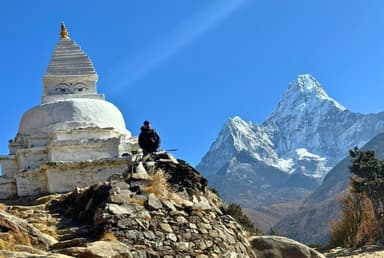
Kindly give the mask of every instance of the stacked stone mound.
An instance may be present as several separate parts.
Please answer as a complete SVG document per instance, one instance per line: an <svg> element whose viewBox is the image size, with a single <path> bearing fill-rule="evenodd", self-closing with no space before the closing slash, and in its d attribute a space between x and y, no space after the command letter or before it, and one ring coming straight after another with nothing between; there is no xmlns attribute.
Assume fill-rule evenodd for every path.
<svg viewBox="0 0 384 258"><path fill-rule="evenodd" d="M76 190L70 193L31 198L32 202L23 197L23 206L12 201L4 206L0 214L0 257L101 257L213 257L265 257L262 253L278 255L269 257L286 257L278 254L287 254L286 246L276 244L272 247L268 244L270 250L265 250L265 245L254 239L248 240L245 232L235 219L225 213L224 204L220 198L206 187L208 182L192 167L183 161L177 160L165 153L159 153L139 161L127 161L127 169L120 174L112 176L108 182L96 184L91 187ZM310 254L296 257L323 257ZM9 242L9 246L3 245ZM283 241L279 239L274 242Z"/></svg>
<svg viewBox="0 0 384 258"><path fill-rule="evenodd" d="M206 188L207 182L197 171L183 161L174 159L166 154L157 154L147 161L139 162L130 165L125 172L112 178L111 182L96 185L87 189L76 191L51 204L51 210L56 213L60 213L82 224L86 223L93 226L88 235L89 240L94 241L106 238L118 242L120 247L125 247L133 257L248 257L253 255L245 234L240 225L231 217L220 210L221 201L216 195ZM67 247L57 250L57 252L77 257L92 252L93 248L85 247Z"/></svg>

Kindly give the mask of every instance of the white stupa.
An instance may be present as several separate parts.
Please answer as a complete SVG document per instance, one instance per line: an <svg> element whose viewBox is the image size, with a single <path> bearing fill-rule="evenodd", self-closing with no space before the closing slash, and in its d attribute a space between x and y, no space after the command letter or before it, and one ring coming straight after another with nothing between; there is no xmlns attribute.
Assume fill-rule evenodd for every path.
<svg viewBox="0 0 384 258"><path fill-rule="evenodd" d="M123 116L117 107L104 99L104 95L97 93L96 86L98 76L90 59L69 36L63 22L61 30L61 37L55 49L43 80L43 94L41 104L25 112L20 122L18 132L15 138L9 141L9 154L0 156L0 160L2 167L2 177L0 177L0 199L37 194L69 191L75 188L88 185L105 180L114 173L121 172L126 168L126 160L120 157L124 153L130 152L136 147L130 133L126 128Z"/></svg>

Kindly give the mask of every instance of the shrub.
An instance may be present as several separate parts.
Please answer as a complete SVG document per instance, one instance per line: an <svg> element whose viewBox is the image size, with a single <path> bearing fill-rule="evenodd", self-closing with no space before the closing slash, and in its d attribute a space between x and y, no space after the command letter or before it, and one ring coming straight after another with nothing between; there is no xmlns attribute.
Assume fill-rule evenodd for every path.
<svg viewBox="0 0 384 258"><path fill-rule="evenodd" d="M342 246L343 247L359 247L368 244L372 244L376 242L378 235L378 227L371 202L364 194L352 192L349 192L339 199L339 203L341 211L341 216L330 223L330 247Z"/></svg>
<svg viewBox="0 0 384 258"><path fill-rule="evenodd" d="M275 229L273 228L271 228L270 231L271 231L271 235L278 236L282 236L282 234Z"/></svg>
<svg viewBox="0 0 384 258"><path fill-rule="evenodd" d="M244 227L244 229L252 233L254 233L258 235L262 235L262 231L254 226L254 225L251 221L246 214L244 214L239 204L235 203L232 203L227 206L229 207L224 208L224 212L229 215L233 217L238 223Z"/></svg>

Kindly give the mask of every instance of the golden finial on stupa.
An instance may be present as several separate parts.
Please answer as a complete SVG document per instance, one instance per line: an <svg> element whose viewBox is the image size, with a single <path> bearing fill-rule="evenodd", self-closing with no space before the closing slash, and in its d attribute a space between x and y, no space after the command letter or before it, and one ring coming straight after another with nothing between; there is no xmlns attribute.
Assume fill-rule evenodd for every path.
<svg viewBox="0 0 384 258"><path fill-rule="evenodd" d="M60 32L61 38L69 38L67 29L66 28L64 22L62 22L61 25L61 34Z"/></svg>

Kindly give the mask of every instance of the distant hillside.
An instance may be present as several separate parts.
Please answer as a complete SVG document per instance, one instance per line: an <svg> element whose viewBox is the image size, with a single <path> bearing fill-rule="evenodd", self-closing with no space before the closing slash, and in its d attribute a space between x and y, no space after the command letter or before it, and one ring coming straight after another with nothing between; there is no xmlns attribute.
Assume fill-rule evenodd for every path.
<svg viewBox="0 0 384 258"><path fill-rule="evenodd" d="M243 208L244 211L248 216L257 228L261 229L265 234L269 234L272 227L284 217L298 210L302 203L303 202L297 201L273 204L270 206L262 206L257 208L251 209L247 208Z"/></svg>
<svg viewBox="0 0 384 258"><path fill-rule="evenodd" d="M350 175L349 168L351 159L350 157L346 157L329 172L322 183L305 201L298 211L284 218L275 225L275 228L284 235L299 241L306 243L318 243L325 244L328 240L328 225L330 221L338 216L339 209L338 202L338 198L342 192L348 189ZM365 150L374 150L377 157L384 159L384 134L379 134L366 144L362 149Z"/></svg>

